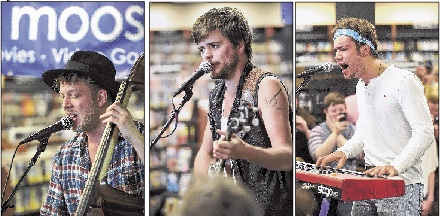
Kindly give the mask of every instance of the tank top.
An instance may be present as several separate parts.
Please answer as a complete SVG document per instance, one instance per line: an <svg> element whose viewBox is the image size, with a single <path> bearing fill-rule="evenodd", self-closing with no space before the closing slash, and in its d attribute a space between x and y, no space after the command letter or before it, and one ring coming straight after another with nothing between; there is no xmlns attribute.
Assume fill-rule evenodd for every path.
<svg viewBox="0 0 440 216"><path fill-rule="evenodd" d="M282 171L270 170L245 160L239 159L232 160L234 176L240 181L250 188L254 193L256 197L256 203L265 215L293 215L293 168L289 171ZM243 71L248 74L244 83L240 101L247 101L257 107L258 103L258 85L263 78L267 76L275 76L274 74L266 72L256 67L249 61ZM209 118L213 140L217 140L221 137L214 131L221 128L222 109L224 88L225 88L224 81L220 81L210 93L209 100ZM258 119L259 123L257 126L251 125L251 130L245 134L236 134L242 139L251 145L263 148L271 148L271 143L261 117L256 113L254 117ZM289 118L291 125L293 129L293 115L292 108L289 106ZM230 115L237 115L233 108Z"/></svg>

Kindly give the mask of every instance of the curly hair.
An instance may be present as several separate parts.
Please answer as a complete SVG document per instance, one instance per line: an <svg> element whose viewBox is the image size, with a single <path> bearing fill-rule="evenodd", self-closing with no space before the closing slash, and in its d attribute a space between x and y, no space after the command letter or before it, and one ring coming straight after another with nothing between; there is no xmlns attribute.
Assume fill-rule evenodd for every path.
<svg viewBox="0 0 440 216"><path fill-rule="evenodd" d="M247 20L239 9L235 8L227 7L221 8L215 8L211 9L207 12L198 18L194 24L191 33L195 43L198 44L202 39L215 30L219 30L224 37L228 38L231 43L235 46L238 46L241 41L244 41L245 45L245 52L249 59L252 57L252 50L251 43L253 39L253 33L251 28L250 28Z"/></svg>
<svg viewBox="0 0 440 216"><path fill-rule="evenodd" d="M378 39L375 27L374 25L365 19L361 18L358 18L351 17L347 18L344 18L338 21L332 31L332 35L334 35L337 29L351 29L357 32L363 37L367 39L372 42L372 43L376 50L370 49L370 54L374 56L374 57L378 57L377 47L378 43ZM353 39L353 40L356 44L357 49L359 52L361 46L366 44L357 41Z"/></svg>

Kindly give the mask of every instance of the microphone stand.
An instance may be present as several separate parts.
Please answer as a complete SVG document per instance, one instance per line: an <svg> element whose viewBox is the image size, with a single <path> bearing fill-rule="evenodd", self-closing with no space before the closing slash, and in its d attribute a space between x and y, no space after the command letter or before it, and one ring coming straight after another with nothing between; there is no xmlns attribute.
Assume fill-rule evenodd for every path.
<svg viewBox="0 0 440 216"><path fill-rule="evenodd" d="M295 95L296 95L310 82L312 75L307 75L309 76L305 76L303 81L300 85L300 86L297 87L295 91Z"/></svg>
<svg viewBox="0 0 440 216"><path fill-rule="evenodd" d="M2 205L2 214L9 208L13 208L14 206L15 205L10 205L10 201L11 201L13 197L16 193L20 185L32 167L33 166L35 165L38 158L42 152L44 152L47 146L49 137L51 135L44 137L37 140L41 143L40 144L37 148L37 151L32 159L31 159L29 164L24 173L19 180L17 184L11 193L8 198Z"/></svg>
<svg viewBox="0 0 440 216"><path fill-rule="evenodd" d="M192 90L193 86L190 87L185 89L185 97L184 95L183 100L181 103L178 108L173 110L169 119L168 120L156 136L155 136L150 144L150 150L152 149L157 142L161 137L162 135L169 126L173 120L174 119L176 118L177 120L178 115L183 107L185 103L189 101L193 94Z"/></svg>

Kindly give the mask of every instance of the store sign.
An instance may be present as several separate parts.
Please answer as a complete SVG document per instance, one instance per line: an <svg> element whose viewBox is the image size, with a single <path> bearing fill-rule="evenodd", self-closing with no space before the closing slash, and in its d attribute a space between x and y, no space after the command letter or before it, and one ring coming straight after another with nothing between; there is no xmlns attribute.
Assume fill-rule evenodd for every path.
<svg viewBox="0 0 440 216"><path fill-rule="evenodd" d="M105 55L115 64L118 79L126 76L137 59L144 50L145 45L144 12L145 2L139 2L7 2L2 2L1 7L2 21L1 26L2 74L8 76L22 75L40 77L43 72L49 69L62 68L73 53L78 50L90 50L99 52Z"/></svg>

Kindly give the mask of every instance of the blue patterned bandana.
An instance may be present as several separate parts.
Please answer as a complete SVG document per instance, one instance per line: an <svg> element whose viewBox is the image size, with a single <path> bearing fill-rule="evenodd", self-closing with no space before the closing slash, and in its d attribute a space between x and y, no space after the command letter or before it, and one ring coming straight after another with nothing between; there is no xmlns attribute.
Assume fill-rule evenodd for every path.
<svg viewBox="0 0 440 216"><path fill-rule="evenodd" d="M333 39L334 41L337 37L345 35L346 36L348 36L359 42L361 42L367 44L372 50L376 50L375 49L372 43L372 42L367 39L363 37L357 32L351 29L337 29L333 37Z"/></svg>

